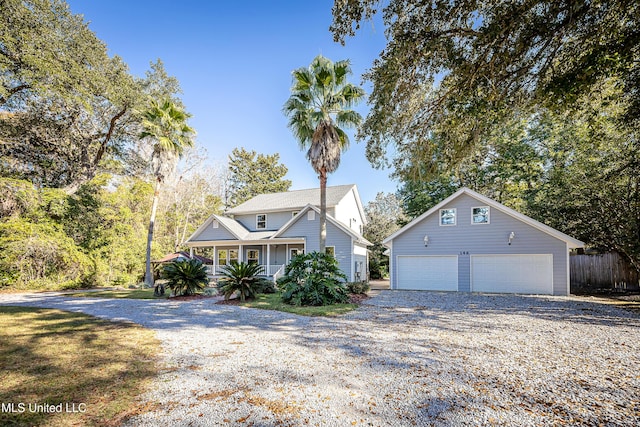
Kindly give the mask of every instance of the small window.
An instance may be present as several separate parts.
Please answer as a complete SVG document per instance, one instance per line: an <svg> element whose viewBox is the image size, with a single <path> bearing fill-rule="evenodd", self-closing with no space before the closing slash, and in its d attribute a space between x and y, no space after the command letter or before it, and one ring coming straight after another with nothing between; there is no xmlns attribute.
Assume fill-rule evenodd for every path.
<svg viewBox="0 0 640 427"><path fill-rule="evenodd" d="M329 246L325 247L325 252L327 255L331 255L331 256L335 257L335 246Z"/></svg>
<svg viewBox="0 0 640 427"><path fill-rule="evenodd" d="M259 214L257 215L256 216L256 229L266 229L267 225L267 215L265 214Z"/></svg>
<svg viewBox="0 0 640 427"><path fill-rule="evenodd" d="M292 218L296 216L301 212L299 211L293 211L292 214Z"/></svg>
<svg viewBox="0 0 640 427"><path fill-rule="evenodd" d="M219 228L219 224L218 220L213 220L212 225L213 228L215 229Z"/></svg>
<svg viewBox="0 0 640 427"><path fill-rule="evenodd" d="M441 226L445 226L456 225L456 211L455 207L450 209L441 209L440 212L440 224Z"/></svg>
<svg viewBox="0 0 640 427"><path fill-rule="evenodd" d="M472 224L489 224L490 220L490 209L487 205L483 207L476 207L472 208Z"/></svg>
<svg viewBox="0 0 640 427"><path fill-rule="evenodd" d="M310 222L311 221L315 220L315 211L313 210L309 210L307 214L307 218Z"/></svg>
<svg viewBox="0 0 640 427"><path fill-rule="evenodd" d="M235 261L236 263L238 260L238 250L229 250L229 262Z"/></svg>
<svg viewBox="0 0 640 427"><path fill-rule="evenodd" d="M290 259L292 259L297 256L300 255L304 254L304 251L301 249L296 248L292 248L291 250L290 248Z"/></svg>

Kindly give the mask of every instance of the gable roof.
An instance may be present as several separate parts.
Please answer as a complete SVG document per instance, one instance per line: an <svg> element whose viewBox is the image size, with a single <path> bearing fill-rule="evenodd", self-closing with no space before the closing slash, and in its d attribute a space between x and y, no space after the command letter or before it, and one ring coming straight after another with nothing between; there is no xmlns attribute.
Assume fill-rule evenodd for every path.
<svg viewBox="0 0 640 427"><path fill-rule="evenodd" d="M400 235L404 233L423 220L457 198L464 194L474 198L479 201L529 225L558 239L567 243L572 248L584 247L584 242L578 240L553 228L546 225L508 207L494 200L484 196L468 188L464 187L459 190L424 213L384 240L383 244L387 244Z"/></svg>
<svg viewBox="0 0 640 427"><path fill-rule="evenodd" d="M227 211L226 213L233 215L270 212L268 211L292 210L301 209L308 205L319 205L320 199L320 188L314 188L312 189L296 190L285 192L258 195L247 201ZM332 186L326 188L327 203L327 207L334 207L348 194L351 189L355 187L355 183L350 185Z"/></svg>
<svg viewBox="0 0 640 427"><path fill-rule="evenodd" d="M276 239L289 228L303 217L310 210L315 211L317 215L320 215L320 209L315 206L311 204L309 204L303 208L298 215L295 216L291 219L276 232L270 239ZM356 240L358 243L369 246L374 245L362 236L340 222L336 220L329 215L327 215L327 222L329 222Z"/></svg>

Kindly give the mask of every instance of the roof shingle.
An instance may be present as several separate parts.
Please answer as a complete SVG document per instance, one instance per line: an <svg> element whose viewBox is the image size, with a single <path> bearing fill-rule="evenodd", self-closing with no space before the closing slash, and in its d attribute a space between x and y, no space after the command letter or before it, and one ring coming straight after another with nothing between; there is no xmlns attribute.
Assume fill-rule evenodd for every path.
<svg viewBox="0 0 640 427"><path fill-rule="evenodd" d="M320 201L320 188L315 188L311 189L296 190L285 192L259 195L225 212L228 214L234 215L256 213L269 211L302 209L309 204L319 207ZM354 184L327 187L327 207L332 207L337 205L354 186Z"/></svg>

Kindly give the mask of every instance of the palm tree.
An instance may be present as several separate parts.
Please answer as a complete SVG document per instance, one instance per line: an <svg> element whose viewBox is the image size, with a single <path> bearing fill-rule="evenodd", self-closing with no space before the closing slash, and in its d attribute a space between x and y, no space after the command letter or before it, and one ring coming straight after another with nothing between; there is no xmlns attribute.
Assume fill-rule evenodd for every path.
<svg viewBox="0 0 640 427"><path fill-rule="evenodd" d="M347 76L351 74L350 62L346 60L333 62L319 54L307 68L303 67L293 71L293 84L290 97L283 106L283 111L289 118L289 126L302 149L308 150L306 155L314 170L319 175L321 195L320 206L320 252L325 252L326 234L326 192L327 174L335 171L339 167L341 153L349 147L349 139L343 128L354 128L360 125L362 118L360 114L350 108L364 98L364 89L347 82Z"/></svg>
<svg viewBox="0 0 640 427"><path fill-rule="evenodd" d="M152 162L156 181L151 214L148 231L148 236L146 254L146 261L145 284L153 287L154 281L151 266L151 248L160 189L165 177L165 170L175 165L175 161L182 155L184 148L193 146L193 139L195 132L187 123L187 119L191 117L170 99L166 99L160 102L152 101L148 109L142 115L143 119L142 123L143 131L140 135L141 138L149 138L153 141Z"/></svg>

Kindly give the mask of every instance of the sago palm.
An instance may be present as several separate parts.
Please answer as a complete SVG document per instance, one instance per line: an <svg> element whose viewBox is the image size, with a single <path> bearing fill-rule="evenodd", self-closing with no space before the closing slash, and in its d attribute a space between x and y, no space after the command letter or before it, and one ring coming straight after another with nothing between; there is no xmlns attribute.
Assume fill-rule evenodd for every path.
<svg viewBox="0 0 640 427"><path fill-rule="evenodd" d="M171 100L167 99L160 102L152 101L149 107L142 115L142 123L143 131L140 135L141 138L149 138L152 142L152 162L156 181L148 233L146 256L145 284L152 287L154 283L151 267L151 247L153 239L154 227L157 208L161 184L164 180L167 167L174 165L176 160L181 156L185 148L193 146L193 139L195 131L186 123L190 115L184 111Z"/></svg>
<svg viewBox="0 0 640 427"><path fill-rule="evenodd" d="M341 153L349 147L349 139L344 129L358 127L362 120L362 116L351 108L365 97L363 89L347 82L347 76L351 74L350 64L348 60L333 62L319 54L310 65L293 71L293 84L290 97L282 109L289 119L288 125L302 149L308 150L306 155L314 170L319 175L321 195L320 206L320 252L325 252L326 236L326 194L327 174L334 172L340 164Z"/></svg>
<svg viewBox="0 0 640 427"><path fill-rule="evenodd" d="M206 267L198 260L193 259L181 261L173 262L165 266L163 273L168 282L167 285L173 292L175 296L184 295L195 295L197 291L201 291L208 285L209 281Z"/></svg>
<svg viewBox="0 0 640 427"><path fill-rule="evenodd" d="M229 299L233 294L237 292L241 301L245 301L246 298L255 298L256 294L272 288L273 284L267 279L259 276L263 271L263 267L257 264L233 261L228 265L221 267L222 277L218 282L218 288L220 293L224 295L225 299Z"/></svg>

